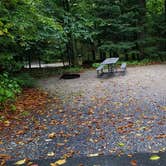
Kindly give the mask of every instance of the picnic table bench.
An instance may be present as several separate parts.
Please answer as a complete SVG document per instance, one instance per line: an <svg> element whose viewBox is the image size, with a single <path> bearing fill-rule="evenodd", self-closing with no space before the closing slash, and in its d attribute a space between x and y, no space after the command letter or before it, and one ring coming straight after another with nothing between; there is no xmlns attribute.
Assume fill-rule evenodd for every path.
<svg viewBox="0 0 166 166"><path fill-rule="evenodd" d="M121 66L121 71L124 72L126 71L126 65L127 67L126 63L122 63Z"/></svg>
<svg viewBox="0 0 166 166"><path fill-rule="evenodd" d="M103 70L104 66L102 63L96 70L97 72L97 76L98 76L102 74L103 74Z"/></svg>

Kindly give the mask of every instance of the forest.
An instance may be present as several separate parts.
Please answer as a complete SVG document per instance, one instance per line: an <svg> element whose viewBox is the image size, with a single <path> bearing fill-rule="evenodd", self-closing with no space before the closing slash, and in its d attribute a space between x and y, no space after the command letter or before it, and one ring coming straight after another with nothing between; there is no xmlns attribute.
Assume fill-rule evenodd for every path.
<svg viewBox="0 0 166 166"><path fill-rule="evenodd" d="M147 166L166 165L166 0L0 0L0 166L12 165L41 166L110 166Z"/></svg>
<svg viewBox="0 0 166 166"><path fill-rule="evenodd" d="M78 66L81 58L82 64L91 64L96 62L100 62L107 57L119 57L121 61L156 61L163 62L166 58L166 0L90 0L35 0L0 0L0 73L1 71L0 80L0 100L1 104L9 98L13 98L16 93L18 93L25 82L17 78L13 78L14 73L19 72L27 62L30 68L31 66L30 62L34 60L47 63L58 62L68 62L72 66Z"/></svg>

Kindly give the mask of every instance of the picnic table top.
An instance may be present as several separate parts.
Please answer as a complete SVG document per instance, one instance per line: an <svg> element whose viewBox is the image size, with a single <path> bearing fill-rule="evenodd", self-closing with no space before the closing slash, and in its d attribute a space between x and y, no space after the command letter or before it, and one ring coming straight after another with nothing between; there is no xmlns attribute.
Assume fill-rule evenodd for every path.
<svg viewBox="0 0 166 166"><path fill-rule="evenodd" d="M114 64L119 60L118 56L117 58L108 58L104 60L101 64L105 65L108 64Z"/></svg>

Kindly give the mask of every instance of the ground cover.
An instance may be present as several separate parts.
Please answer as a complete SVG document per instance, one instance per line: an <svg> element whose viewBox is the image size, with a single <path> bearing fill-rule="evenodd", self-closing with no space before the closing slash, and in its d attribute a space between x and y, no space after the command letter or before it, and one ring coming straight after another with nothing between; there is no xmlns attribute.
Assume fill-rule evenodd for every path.
<svg viewBox="0 0 166 166"><path fill-rule="evenodd" d="M43 159L56 157L59 158L63 157L64 158L82 156L87 156L110 155L116 154L120 155L125 154L130 155L134 153L156 153L161 151L165 151L166 144L165 140L166 136L166 118L165 114L166 110L166 88L165 84L166 80L166 65L153 65L149 66L128 68L125 76L118 76L106 78L96 78L96 70L88 70L81 74L81 78L70 80L64 80L57 76L47 78L39 79L38 86L50 94L50 98L47 102L47 108L43 107L38 110L42 114L35 114L34 118L25 119L26 125L20 125L16 132L8 134L8 140L1 136L0 143L1 154L4 154L11 159L15 159L17 160L26 158L33 159ZM25 132L20 132L25 128ZM29 126L26 130L25 126Z"/></svg>

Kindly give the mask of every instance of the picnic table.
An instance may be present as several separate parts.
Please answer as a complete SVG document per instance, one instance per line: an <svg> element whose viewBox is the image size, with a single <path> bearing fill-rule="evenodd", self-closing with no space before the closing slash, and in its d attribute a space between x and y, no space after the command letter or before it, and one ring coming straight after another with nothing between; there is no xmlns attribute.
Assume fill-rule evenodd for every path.
<svg viewBox="0 0 166 166"><path fill-rule="evenodd" d="M117 56L117 58L115 57L113 58L108 58L104 60L96 70L97 70L97 75L99 76L103 74L103 70L105 65L108 65L108 73L114 73L115 72L116 64L119 59Z"/></svg>
<svg viewBox="0 0 166 166"><path fill-rule="evenodd" d="M119 59L118 57L116 58L108 58L104 60L101 64L102 65L108 65L108 72L114 73L114 69L116 68L116 64Z"/></svg>

